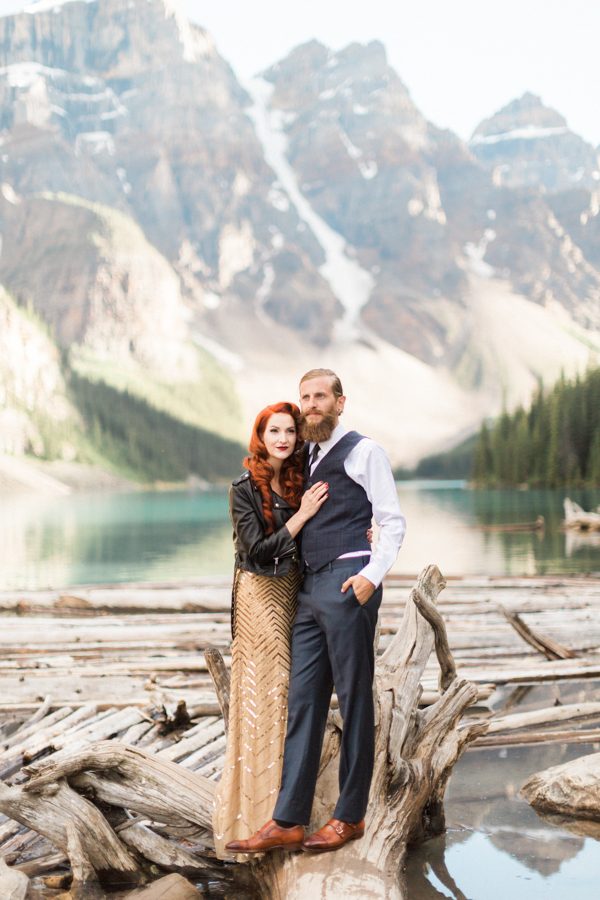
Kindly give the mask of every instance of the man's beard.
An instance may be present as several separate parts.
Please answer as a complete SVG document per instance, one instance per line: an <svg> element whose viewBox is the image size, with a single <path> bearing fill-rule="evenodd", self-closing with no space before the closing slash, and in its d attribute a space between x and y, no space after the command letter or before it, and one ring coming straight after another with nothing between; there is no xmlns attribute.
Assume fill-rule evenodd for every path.
<svg viewBox="0 0 600 900"><path fill-rule="evenodd" d="M302 415L301 422L301 436L304 440L317 443L327 441L330 437L337 423L337 417L331 413L322 413L319 421L310 424L306 419L306 415Z"/></svg>

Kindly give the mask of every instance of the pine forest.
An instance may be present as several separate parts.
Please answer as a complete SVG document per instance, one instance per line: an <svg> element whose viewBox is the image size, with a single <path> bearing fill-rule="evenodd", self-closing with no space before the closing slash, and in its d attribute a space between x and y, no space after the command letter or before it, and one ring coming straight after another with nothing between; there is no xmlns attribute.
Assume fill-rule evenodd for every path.
<svg viewBox="0 0 600 900"><path fill-rule="evenodd" d="M540 383L529 409L519 408L513 413L504 412L494 424L482 424L473 461L473 481L478 486L492 487L526 485L531 487L600 486L600 367L572 380L562 378L547 392Z"/></svg>

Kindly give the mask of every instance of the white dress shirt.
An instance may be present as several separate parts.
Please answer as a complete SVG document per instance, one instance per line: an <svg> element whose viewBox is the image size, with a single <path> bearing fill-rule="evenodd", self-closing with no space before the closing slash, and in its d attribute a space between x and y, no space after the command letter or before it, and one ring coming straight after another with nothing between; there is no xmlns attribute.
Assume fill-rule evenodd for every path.
<svg viewBox="0 0 600 900"><path fill-rule="evenodd" d="M406 529L406 521L401 511L396 486L389 461L383 449L370 438L362 438L350 451L344 461L344 468L347 475L364 489L372 506L374 519L379 529L379 537L369 563L358 573L366 578L377 587L393 564L403 540ZM318 441L320 450L311 468L311 473L324 457L349 430L339 422L328 441ZM369 555L369 551L354 551L342 555L344 557ZM309 458L316 443L312 441L309 445Z"/></svg>

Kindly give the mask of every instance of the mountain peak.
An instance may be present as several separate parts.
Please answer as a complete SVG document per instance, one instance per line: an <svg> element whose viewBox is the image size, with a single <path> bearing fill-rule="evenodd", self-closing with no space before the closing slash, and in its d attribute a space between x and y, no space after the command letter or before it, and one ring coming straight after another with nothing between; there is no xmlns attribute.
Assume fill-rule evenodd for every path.
<svg viewBox="0 0 600 900"><path fill-rule="evenodd" d="M474 131L471 143L478 143L488 137L497 136L523 129L547 130L561 129L564 133L567 129L566 119L554 109L545 105L540 97L527 91L519 98L513 100L490 117L482 121Z"/></svg>
<svg viewBox="0 0 600 900"><path fill-rule="evenodd" d="M539 96L528 92L505 106L477 127L470 141L471 149L483 165L492 171L495 184L514 187L541 187L543 191L554 194L573 188L596 189L598 175L598 159L594 148L569 129L565 118L554 109L545 105Z"/></svg>
<svg viewBox="0 0 600 900"><path fill-rule="evenodd" d="M339 59L359 65L367 63L372 66L377 65L387 67L388 63L387 54L384 44L378 40L373 40L367 43L352 42L337 53L336 55Z"/></svg>
<svg viewBox="0 0 600 900"><path fill-rule="evenodd" d="M314 38L293 48L287 56L275 63L259 74L267 80L272 81L288 72L300 70L309 72L320 68L327 63L332 54L331 49Z"/></svg>

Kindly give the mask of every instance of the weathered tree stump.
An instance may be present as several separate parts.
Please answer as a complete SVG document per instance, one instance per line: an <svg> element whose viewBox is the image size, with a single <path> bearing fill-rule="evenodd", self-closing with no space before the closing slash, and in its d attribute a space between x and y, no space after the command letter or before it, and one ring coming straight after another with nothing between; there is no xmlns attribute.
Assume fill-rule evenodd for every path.
<svg viewBox="0 0 600 900"><path fill-rule="evenodd" d="M177 764L111 740L60 751L25 770L31 780L11 787L0 783L0 811L48 837L71 860L75 891L102 895L102 885L114 879L145 884L159 868L206 878L233 879L264 898L359 897L406 898L401 869L408 846L444 831L443 796L452 768L467 745L487 729L487 722L460 726L461 716L477 697L476 686L457 677L442 618L434 604L445 583L436 566L425 568L411 593L400 628L377 663L374 690L376 702L376 761L364 838L327 855L274 853L248 863L225 865L214 859L211 829L215 783ZM313 826L318 827L331 816L337 795L337 774L341 724L339 712L333 709L329 717L313 811ZM434 645L441 669L439 700L420 712L421 677ZM217 651L210 650L208 659L220 705L228 712L228 676ZM192 836L205 846L192 852L176 843L182 836Z"/></svg>

